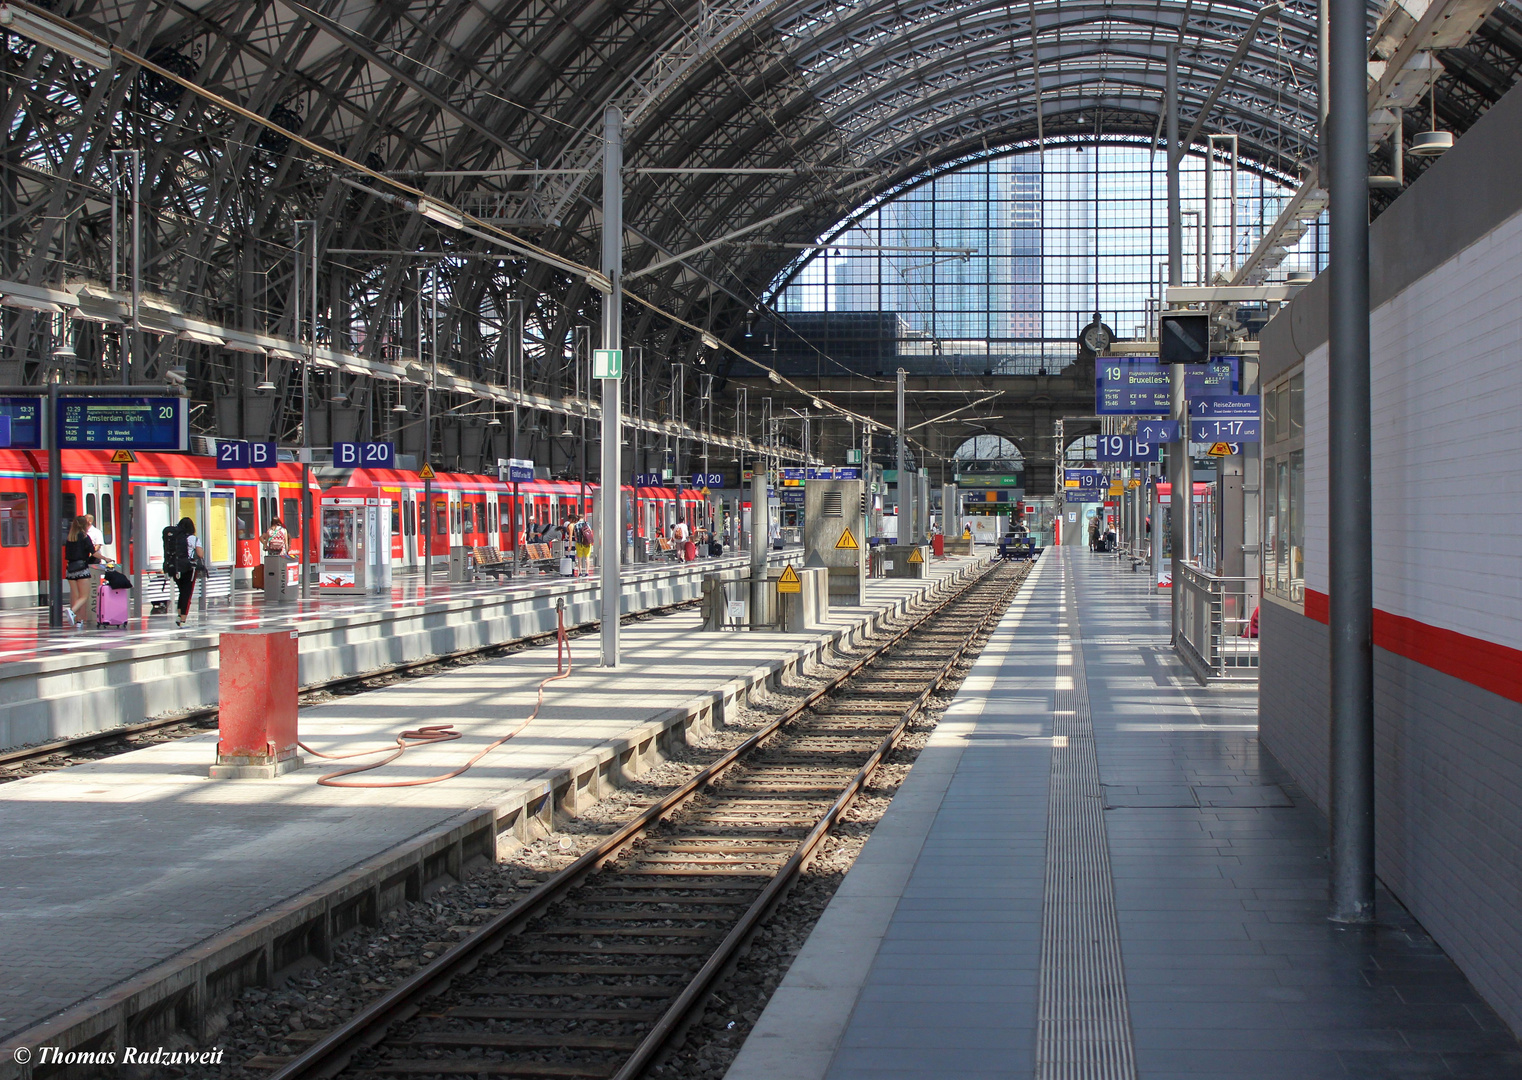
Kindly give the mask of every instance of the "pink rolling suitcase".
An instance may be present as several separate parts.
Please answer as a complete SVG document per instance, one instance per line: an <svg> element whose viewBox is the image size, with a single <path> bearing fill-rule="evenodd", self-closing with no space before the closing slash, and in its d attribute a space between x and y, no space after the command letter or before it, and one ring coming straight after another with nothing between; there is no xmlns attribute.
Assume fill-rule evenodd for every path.
<svg viewBox="0 0 1522 1080"><path fill-rule="evenodd" d="M97 627L115 626L124 627L129 623L131 589L118 589L110 587L102 581L97 601Z"/></svg>

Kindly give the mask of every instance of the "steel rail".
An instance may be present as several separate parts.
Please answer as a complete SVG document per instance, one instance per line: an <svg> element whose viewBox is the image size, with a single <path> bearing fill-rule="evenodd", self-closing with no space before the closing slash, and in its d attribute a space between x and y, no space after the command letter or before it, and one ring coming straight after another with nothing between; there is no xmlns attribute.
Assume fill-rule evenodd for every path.
<svg viewBox="0 0 1522 1080"><path fill-rule="evenodd" d="M976 578L917 617L882 644L811 693L636 816L438 958L359 1011L272 1074L269 1080L301 1080L332 1077L345 1069L354 1054L381 1041L393 1026L416 1016L423 1000L447 989L454 978L472 971L480 961L500 950L510 937L653 827L682 806L738 762L870 666L985 579L999 563L991 563ZM646 1058L660 1049L682 1020L669 1009L658 1024L660 1037L647 1052L644 1045L657 1035L654 1030L635 1052ZM768 889L766 906L747 910L751 930L782 891L781 886ZM693 977L707 986L728 960L715 965L711 960ZM706 995L684 991L678 998L685 1014ZM750 931L733 941L733 931L720 946L730 956ZM925 701L950 667L948 663L917 701ZM804 860L796 853L783 870L800 868ZM871 760L879 763L886 751L880 743ZM836 819L840 810L833 804L825 818ZM1005 592L1016 589L1025 576L1021 574ZM860 773L852 782L852 793L860 788ZM951 663L966 650L965 642L957 651ZM809 851L819 842L812 831Z"/></svg>

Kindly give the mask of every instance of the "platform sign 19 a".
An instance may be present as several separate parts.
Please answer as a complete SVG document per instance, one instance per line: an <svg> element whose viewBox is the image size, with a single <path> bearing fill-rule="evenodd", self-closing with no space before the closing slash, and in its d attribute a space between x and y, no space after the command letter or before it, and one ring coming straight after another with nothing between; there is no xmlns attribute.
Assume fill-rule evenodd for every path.
<svg viewBox="0 0 1522 1080"><path fill-rule="evenodd" d="M1116 462L1159 462L1161 458L1161 448L1159 444L1143 442L1133 436L1125 435L1100 435L1097 439L1097 460Z"/></svg>
<svg viewBox="0 0 1522 1080"><path fill-rule="evenodd" d="M394 445L389 442L335 442L333 448L333 467L350 469L363 468L374 468L389 469L394 467Z"/></svg>
<svg viewBox="0 0 1522 1080"><path fill-rule="evenodd" d="M224 469L239 468L274 468L278 463L278 448L275 442L219 441L216 446L217 466Z"/></svg>
<svg viewBox="0 0 1522 1080"><path fill-rule="evenodd" d="M140 450L179 451L187 445L187 412L184 399L177 397L62 397L58 398L56 421L59 447L76 449L125 448Z"/></svg>

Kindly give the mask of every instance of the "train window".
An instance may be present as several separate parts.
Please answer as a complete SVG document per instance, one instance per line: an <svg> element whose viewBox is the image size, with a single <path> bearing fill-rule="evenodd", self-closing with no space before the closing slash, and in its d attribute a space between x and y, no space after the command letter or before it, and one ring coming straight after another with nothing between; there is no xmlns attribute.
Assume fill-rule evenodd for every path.
<svg viewBox="0 0 1522 1080"><path fill-rule="evenodd" d="M394 536L399 534L401 530L401 517L400 504L394 501L391 506L391 531Z"/></svg>
<svg viewBox="0 0 1522 1080"><path fill-rule="evenodd" d="M62 511L62 519L66 528L79 513L77 496L71 493L65 493L62 497L61 507Z"/></svg>
<svg viewBox="0 0 1522 1080"><path fill-rule="evenodd" d="M26 547L30 545L28 496L24 493L16 492L0 492L0 547Z"/></svg>
<svg viewBox="0 0 1522 1080"><path fill-rule="evenodd" d="M447 507L446 503L440 501L435 503L435 535L440 537L447 536L449 532L449 523Z"/></svg>
<svg viewBox="0 0 1522 1080"><path fill-rule="evenodd" d="M462 522L461 531L465 533L470 533L475 532L475 504L471 502L463 502L461 505L461 516Z"/></svg>
<svg viewBox="0 0 1522 1080"><path fill-rule="evenodd" d="M291 539L301 539L302 525L298 498L287 498L282 500L282 511L281 515L282 523Z"/></svg>
<svg viewBox="0 0 1522 1080"><path fill-rule="evenodd" d="M238 541L251 541L257 538L257 524L254 519L254 499L247 497L238 497L236 501L235 511L236 519L236 533Z"/></svg>
<svg viewBox="0 0 1522 1080"><path fill-rule="evenodd" d="M114 543L114 531L113 496L107 492L100 496L100 505L101 511L97 523L102 532L104 543Z"/></svg>
<svg viewBox="0 0 1522 1080"><path fill-rule="evenodd" d="M98 523L97 506L97 501L94 493L86 493L85 498L85 509L84 513L88 516L95 517Z"/></svg>

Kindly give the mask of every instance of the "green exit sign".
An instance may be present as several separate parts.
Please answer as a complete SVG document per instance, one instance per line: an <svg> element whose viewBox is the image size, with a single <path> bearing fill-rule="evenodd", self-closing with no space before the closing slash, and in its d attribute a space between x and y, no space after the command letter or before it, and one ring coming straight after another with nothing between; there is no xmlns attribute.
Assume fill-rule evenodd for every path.
<svg viewBox="0 0 1522 1080"><path fill-rule="evenodd" d="M623 371L623 355L621 349L600 349L593 352L593 377L599 379L620 379Z"/></svg>

